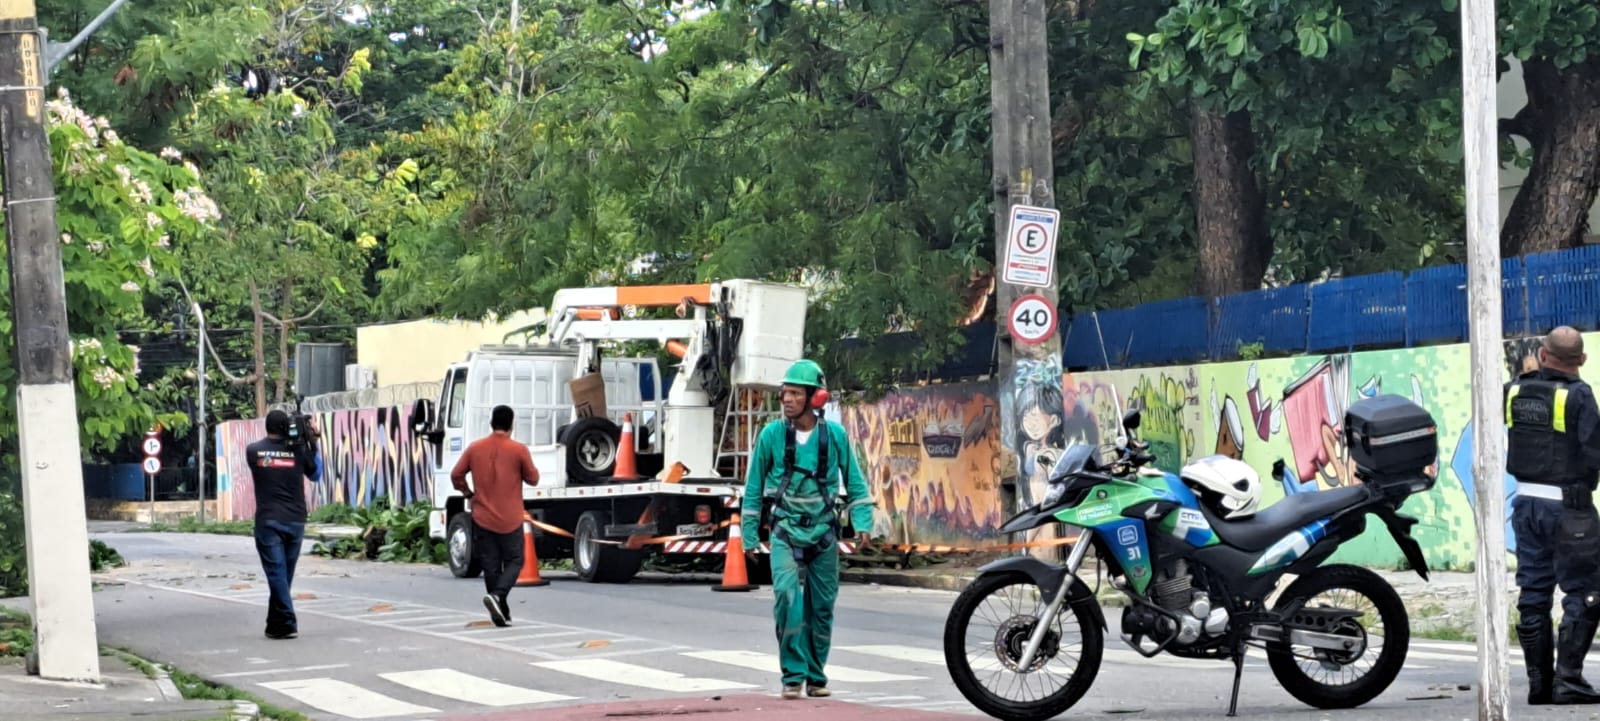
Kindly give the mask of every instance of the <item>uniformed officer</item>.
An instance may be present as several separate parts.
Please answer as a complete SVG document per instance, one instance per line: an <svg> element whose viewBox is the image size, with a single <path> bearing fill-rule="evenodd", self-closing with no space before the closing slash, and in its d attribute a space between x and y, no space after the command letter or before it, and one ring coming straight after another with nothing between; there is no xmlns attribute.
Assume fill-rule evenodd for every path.
<svg viewBox="0 0 1600 721"><path fill-rule="evenodd" d="M1512 519L1516 542L1519 623L1517 629L1530 681L1529 704L1600 704L1600 694L1582 676L1583 661L1600 621L1600 586L1595 577L1600 550L1600 519L1592 498L1600 472L1600 409L1590 386L1578 378L1578 369L1586 361L1581 333L1564 325L1545 337L1538 352L1541 368L1525 372L1505 387L1505 413L1509 436L1507 470L1519 481ZM1552 635L1553 590L1558 584L1565 595L1558 642Z"/></svg>

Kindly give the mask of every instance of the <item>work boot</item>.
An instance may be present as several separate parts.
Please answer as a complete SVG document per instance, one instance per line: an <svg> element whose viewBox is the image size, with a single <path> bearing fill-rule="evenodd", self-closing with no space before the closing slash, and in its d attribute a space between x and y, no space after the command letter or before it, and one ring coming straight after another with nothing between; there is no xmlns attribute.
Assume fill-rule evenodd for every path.
<svg viewBox="0 0 1600 721"><path fill-rule="evenodd" d="M1596 619L1586 617L1574 618L1565 616L1560 624L1555 673L1555 679L1552 690L1552 703L1564 705L1600 703L1600 691L1596 691L1583 677L1582 673L1585 656L1595 636L1597 625Z"/></svg>
<svg viewBox="0 0 1600 721"><path fill-rule="evenodd" d="M787 700L792 700L800 698L802 690L802 683L786 683L783 688L782 697Z"/></svg>
<svg viewBox="0 0 1600 721"><path fill-rule="evenodd" d="M811 697L819 698L831 696L831 691L823 684L813 684L807 685L807 695Z"/></svg>
<svg viewBox="0 0 1600 721"><path fill-rule="evenodd" d="M1518 637L1523 651L1529 682L1528 704L1533 705L1543 705L1552 703L1552 689L1554 669L1554 642L1552 625L1549 616L1530 620L1525 617L1517 626Z"/></svg>

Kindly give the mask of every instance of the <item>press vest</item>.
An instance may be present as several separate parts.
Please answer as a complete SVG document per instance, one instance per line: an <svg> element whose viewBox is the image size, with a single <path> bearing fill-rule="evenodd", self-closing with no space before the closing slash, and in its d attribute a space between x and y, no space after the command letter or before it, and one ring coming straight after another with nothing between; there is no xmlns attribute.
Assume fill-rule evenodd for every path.
<svg viewBox="0 0 1600 721"><path fill-rule="evenodd" d="M1584 458L1579 439L1567 430L1567 405L1571 383L1535 378L1514 380L1507 390L1505 405L1505 420L1508 430L1507 472L1523 482L1563 485L1584 481Z"/></svg>

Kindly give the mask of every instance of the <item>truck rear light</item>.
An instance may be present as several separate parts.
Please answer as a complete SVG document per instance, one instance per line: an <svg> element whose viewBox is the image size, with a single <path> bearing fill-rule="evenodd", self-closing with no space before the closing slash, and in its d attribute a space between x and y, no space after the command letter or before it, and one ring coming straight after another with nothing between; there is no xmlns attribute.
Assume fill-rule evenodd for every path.
<svg viewBox="0 0 1600 721"><path fill-rule="evenodd" d="M702 504L695 507L695 523L700 524L711 523L711 510L709 505Z"/></svg>

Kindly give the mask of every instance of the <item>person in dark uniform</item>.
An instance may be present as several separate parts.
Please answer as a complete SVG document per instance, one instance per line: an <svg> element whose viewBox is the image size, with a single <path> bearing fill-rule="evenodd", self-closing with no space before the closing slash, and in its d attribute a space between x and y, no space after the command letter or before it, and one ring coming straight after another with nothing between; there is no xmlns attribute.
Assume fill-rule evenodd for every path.
<svg viewBox="0 0 1600 721"><path fill-rule="evenodd" d="M1600 567L1600 519L1592 498L1600 472L1600 413L1592 388L1577 376L1586 359L1581 333L1563 325L1544 338L1537 354L1541 367L1523 373L1505 387L1505 420L1508 430L1507 471L1518 480L1512 518L1516 542L1519 623L1517 629L1530 681L1529 704L1600 704L1600 694L1582 677L1583 662L1600 622L1600 586L1595 577ZM1558 584L1564 595L1558 641L1552 634L1553 591Z"/></svg>

